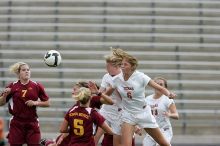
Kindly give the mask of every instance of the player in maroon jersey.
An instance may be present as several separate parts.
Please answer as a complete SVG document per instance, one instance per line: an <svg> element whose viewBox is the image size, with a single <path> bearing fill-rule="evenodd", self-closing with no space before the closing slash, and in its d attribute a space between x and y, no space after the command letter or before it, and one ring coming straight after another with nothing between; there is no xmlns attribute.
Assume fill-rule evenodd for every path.
<svg viewBox="0 0 220 146"><path fill-rule="evenodd" d="M16 74L18 78L18 80L14 82L9 84L3 91L0 97L0 105L4 105L5 103L10 101L9 106L9 112L13 115L12 119L10 123L8 138L9 142L11 146L22 146L25 142L29 146L38 146L41 136L36 108L37 107L49 107L49 98L45 91L43 86L39 83L30 80L31 73L30 68L28 64L23 62L18 62L10 66L10 71Z"/></svg>
<svg viewBox="0 0 220 146"><path fill-rule="evenodd" d="M114 103L113 100L106 95L101 93L98 93L98 90L99 89L98 85L93 82L89 81L89 82L84 81L80 81L73 85L72 92L72 96L76 95L81 87L90 88L93 94L91 98L89 107L93 108L97 110L99 110L102 104L107 104L112 105ZM59 146L66 146L70 140L70 136L67 134L61 134L55 139L57 140L49 139L45 139L45 138L40 141L42 142L40 142L42 146L56 146L56 142L60 139L60 143ZM94 124L93 135L94 135L96 131L97 130L95 125ZM80 104L79 100L76 104L77 105L79 106ZM100 95L94 94L95 93L97 93Z"/></svg>
<svg viewBox="0 0 220 146"><path fill-rule="evenodd" d="M102 128L109 134L113 134L112 130L111 129L106 123L104 118L95 110L89 107L91 98L91 90L87 88L83 87L81 87L78 92L75 92L74 97L76 100L80 102L80 105L76 105L71 108L67 113L65 116L63 123L61 125L60 132L63 133L68 133L71 135L71 139L69 145L70 146L95 146L95 144L93 136L93 124L95 124ZM59 144L59 141L56 143Z"/></svg>

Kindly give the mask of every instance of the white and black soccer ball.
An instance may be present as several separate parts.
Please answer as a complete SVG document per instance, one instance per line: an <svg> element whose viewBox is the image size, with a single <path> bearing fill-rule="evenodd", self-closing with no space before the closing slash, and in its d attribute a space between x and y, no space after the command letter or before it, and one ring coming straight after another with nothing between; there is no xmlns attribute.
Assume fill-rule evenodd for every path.
<svg viewBox="0 0 220 146"><path fill-rule="evenodd" d="M62 58L59 52L55 50L49 50L44 56L44 61L47 66L52 67L56 67L61 63L62 59Z"/></svg>

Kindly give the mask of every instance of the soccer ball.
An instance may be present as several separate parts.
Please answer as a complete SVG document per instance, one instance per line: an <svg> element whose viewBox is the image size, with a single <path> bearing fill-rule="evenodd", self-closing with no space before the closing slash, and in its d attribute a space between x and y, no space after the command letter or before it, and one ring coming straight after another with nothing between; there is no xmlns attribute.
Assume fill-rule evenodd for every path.
<svg viewBox="0 0 220 146"><path fill-rule="evenodd" d="M62 59L62 58L59 52L55 50L49 50L44 56L44 61L47 66L52 67L56 67L61 63Z"/></svg>

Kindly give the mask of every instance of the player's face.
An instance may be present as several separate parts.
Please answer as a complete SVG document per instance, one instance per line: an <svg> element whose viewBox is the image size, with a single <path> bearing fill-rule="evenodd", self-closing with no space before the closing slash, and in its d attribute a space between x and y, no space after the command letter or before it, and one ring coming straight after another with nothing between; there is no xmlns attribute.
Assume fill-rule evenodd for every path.
<svg viewBox="0 0 220 146"><path fill-rule="evenodd" d="M107 72L111 75L114 75L116 68L117 67L115 67L110 63L106 63L106 68Z"/></svg>
<svg viewBox="0 0 220 146"><path fill-rule="evenodd" d="M123 59L122 62L121 68L123 72L124 73L128 73L132 71L132 67L130 63L125 59Z"/></svg>
<svg viewBox="0 0 220 146"><path fill-rule="evenodd" d="M80 87L75 85L74 87L73 85L72 94L73 95L77 95L79 92Z"/></svg>
<svg viewBox="0 0 220 146"><path fill-rule="evenodd" d="M31 75L30 69L28 65L23 65L20 67L19 78L22 80L26 80L30 79L30 75Z"/></svg>
<svg viewBox="0 0 220 146"><path fill-rule="evenodd" d="M165 87L165 84L163 80L158 79L158 80L155 81L156 83L163 87Z"/></svg>

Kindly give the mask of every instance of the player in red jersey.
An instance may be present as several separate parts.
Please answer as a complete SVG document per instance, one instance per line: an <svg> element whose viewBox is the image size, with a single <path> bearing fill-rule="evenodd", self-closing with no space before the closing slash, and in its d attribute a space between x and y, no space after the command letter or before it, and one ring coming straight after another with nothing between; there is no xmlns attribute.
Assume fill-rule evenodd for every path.
<svg viewBox="0 0 220 146"><path fill-rule="evenodd" d="M43 86L39 83L30 80L31 73L30 68L28 64L23 62L18 62L10 66L10 71L16 74L18 78L18 80L14 82L9 84L3 91L0 97L0 105L4 105L5 103L10 101L9 106L9 112L13 116L10 122L9 134L8 135L9 142L11 146L21 146L26 143L29 146L38 146L41 136L39 125L37 112L36 107L49 107L49 98L45 91Z"/></svg>
<svg viewBox="0 0 220 146"><path fill-rule="evenodd" d="M105 123L105 119L95 110L89 107L90 102L91 98L91 93L90 89L83 87L81 87L78 92L79 93L74 94L74 98L80 102L80 106L76 105L71 108L67 113L62 124L61 125L60 132L63 133L68 133L71 135L71 139L69 145L70 146L95 146L95 144L93 134L93 124L95 124L102 128L109 134L113 134L113 133L110 127ZM59 141L56 143L59 144Z"/></svg>
<svg viewBox="0 0 220 146"><path fill-rule="evenodd" d="M79 92L79 90L81 87L90 88L90 90L94 93L98 93L99 95L94 94L93 93L91 98L89 107L96 109L98 111L100 108L102 104L107 104L112 105L114 103L112 99L107 96L107 95L99 93L98 92L99 86L92 82L80 81L73 85L72 92L72 94L73 98L75 94ZM64 146L68 145L68 144L70 140L70 135L66 134L61 134L55 139L57 140L49 139L45 139L45 138L41 140L41 146L56 146L56 143L59 139L60 141L60 142L59 146ZM95 124L93 130L93 135L95 134L96 130L97 130ZM80 103L81 102L77 101L76 105L80 106ZM111 134L110 136L112 136Z"/></svg>

